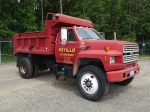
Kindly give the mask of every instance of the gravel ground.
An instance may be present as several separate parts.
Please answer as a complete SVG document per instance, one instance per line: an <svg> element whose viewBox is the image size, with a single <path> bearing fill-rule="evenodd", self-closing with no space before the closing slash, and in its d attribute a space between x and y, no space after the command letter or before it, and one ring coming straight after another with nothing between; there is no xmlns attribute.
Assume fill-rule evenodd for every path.
<svg viewBox="0 0 150 112"><path fill-rule="evenodd" d="M85 99L81 97L78 91L75 83L75 79L67 79L67 81L61 81L55 80L55 76L51 72L47 72L41 73L38 77L26 80L27 79L22 79L19 75L19 73L15 63L8 63L0 65L0 77L1 75L0 82L0 112L54 112L58 112L56 111L63 112L99 112L97 111L106 112L150 112L150 75L149 77L150 69L150 60L140 60L139 63L141 67L141 71L139 75L136 76L133 82L129 85L124 87L111 84L110 85L109 93L103 98L97 102L92 102Z"/></svg>

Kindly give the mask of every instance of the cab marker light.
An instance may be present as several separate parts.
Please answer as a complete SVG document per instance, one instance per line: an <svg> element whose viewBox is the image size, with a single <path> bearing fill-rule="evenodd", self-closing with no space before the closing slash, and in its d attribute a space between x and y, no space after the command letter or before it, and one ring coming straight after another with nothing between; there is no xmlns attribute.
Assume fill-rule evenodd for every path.
<svg viewBox="0 0 150 112"><path fill-rule="evenodd" d="M106 50L104 51L109 51L110 50L110 46L109 48L108 46L104 48Z"/></svg>

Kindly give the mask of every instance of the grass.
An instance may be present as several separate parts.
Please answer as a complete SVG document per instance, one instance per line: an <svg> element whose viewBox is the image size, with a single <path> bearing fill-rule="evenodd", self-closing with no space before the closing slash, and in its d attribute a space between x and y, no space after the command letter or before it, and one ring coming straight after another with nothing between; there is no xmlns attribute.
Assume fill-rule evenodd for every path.
<svg viewBox="0 0 150 112"><path fill-rule="evenodd" d="M1 58L2 63L15 62L16 61L16 57L12 55L2 55Z"/></svg>
<svg viewBox="0 0 150 112"><path fill-rule="evenodd" d="M150 55L140 55L139 58L139 60L150 60Z"/></svg>

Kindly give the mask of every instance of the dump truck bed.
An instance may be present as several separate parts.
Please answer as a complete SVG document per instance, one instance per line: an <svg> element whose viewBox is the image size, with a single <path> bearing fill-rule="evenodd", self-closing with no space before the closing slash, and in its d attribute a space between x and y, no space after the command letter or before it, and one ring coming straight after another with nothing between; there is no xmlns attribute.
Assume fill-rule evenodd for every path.
<svg viewBox="0 0 150 112"><path fill-rule="evenodd" d="M55 46L54 40L53 39L55 38L50 38L50 36L46 36L44 31L39 31L39 32L23 33L17 34L13 37L14 49L14 54L21 52L22 53L26 53L41 54L49 55L50 54L54 54L54 50Z"/></svg>

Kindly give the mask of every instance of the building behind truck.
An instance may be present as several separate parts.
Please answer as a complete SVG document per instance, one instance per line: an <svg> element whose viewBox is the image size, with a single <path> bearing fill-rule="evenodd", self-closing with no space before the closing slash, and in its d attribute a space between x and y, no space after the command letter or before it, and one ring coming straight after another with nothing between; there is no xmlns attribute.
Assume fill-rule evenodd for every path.
<svg viewBox="0 0 150 112"><path fill-rule="evenodd" d="M112 82L121 85L125 86L132 82L134 78L134 76L138 74L140 69L139 65L137 64L138 60L139 52L139 48L136 43L124 41L106 40L93 28L93 24L91 21L69 16L61 14L48 13L47 17L44 31L31 32L25 33L19 33L14 35L13 38L14 55L17 57L17 67L19 68L20 76L26 79L37 76L40 71L46 70L50 68L55 74L57 79L61 76L69 78L76 78L77 86L80 93L83 97L89 100L96 101L100 99L105 95L106 95L109 89L109 83Z"/></svg>

